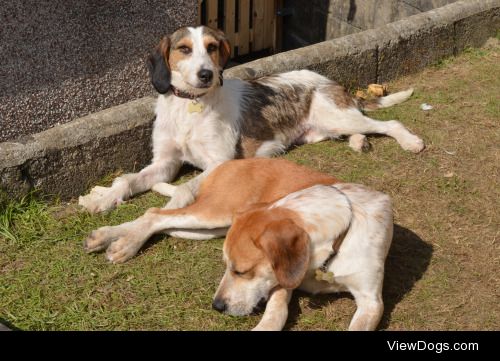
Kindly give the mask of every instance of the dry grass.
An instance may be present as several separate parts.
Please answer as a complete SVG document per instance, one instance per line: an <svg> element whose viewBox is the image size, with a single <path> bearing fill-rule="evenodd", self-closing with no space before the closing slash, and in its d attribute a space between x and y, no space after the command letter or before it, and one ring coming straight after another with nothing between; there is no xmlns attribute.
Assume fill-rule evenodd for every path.
<svg viewBox="0 0 500 361"><path fill-rule="evenodd" d="M402 151L394 140L382 137L370 138L374 149L367 154L354 154L344 142L328 142L300 147L288 153L287 158L350 181L363 183L390 194L394 199L396 228L393 244L387 262L384 295L387 309L380 328L395 330L456 330L498 329L500 325L499 304L499 232L500 160L499 143L500 97L500 49L498 41L486 49L472 50L419 73L390 84L390 89L397 90L413 85L417 93L405 104L372 114L374 118L400 120L426 140L427 148L422 154L414 155ZM102 255L85 255L80 242L88 232L101 225L118 223L135 218L149 207L162 205L166 200L150 193L139 197L107 215L92 216L76 211L74 205L49 205L29 197L22 203L4 204L0 219L0 317L13 326L23 329L142 329L199 330L250 329L258 322L258 316L236 318L219 314L211 309L211 298L222 275L221 240L202 242L158 237L134 259L123 265L114 266L106 263ZM293 299L287 328L298 330L346 329L356 306L348 295L310 296L299 292ZM435 108L427 113L418 108L425 101Z"/></svg>

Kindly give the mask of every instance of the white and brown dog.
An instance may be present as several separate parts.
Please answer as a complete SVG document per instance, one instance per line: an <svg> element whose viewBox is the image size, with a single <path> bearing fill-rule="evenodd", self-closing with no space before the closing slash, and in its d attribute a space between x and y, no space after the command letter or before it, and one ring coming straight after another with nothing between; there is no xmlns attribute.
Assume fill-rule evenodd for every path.
<svg viewBox="0 0 500 361"><path fill-rule="evenodd" d="M262 300L267 301L266 311L256 330L278 330L284 326L288 313L288 302L293 289L299 288L314 293L349 291L355 298L357 309L349 329L354 330L374 330L383 313L382 290L385 260L391 241L393 228L391 202L388 196L357 184L341 183L335 178L281 159L256 158L229 161L218 167L199 184L193 204L181 209L150 209L140 218L118 226L101 228L93 232L84 242L87 253L106 249L107 259L114 263L124 262L134 255L153 234L163 232L188 239L208 239L225 235L230 227L224 246L224 258L227 268L213 302L213 308L234 315L248 315ZM175 193L175 187L166 184L162 191Z"/></svg>
<svg viewBox="0 0 500 361"><path fill-rule="evenodd" d="M356 150L363 150L367 145L365 134L385 134L395 138L406 151L419 152L424 148L424 142L397 121L377 121L366 116L360 111L387 107L402 102L412 95L412 89L387 96L374 101L364 101L353 98L342 86L316 73L304 70L263 77L252 81L233 79L222 80L222 70L229 58L230 46L222 32L205 27L188 27L180 29L163 39L149 59L149 67L153 85L160 94L157 102L153 136L153 159L151 164L138 173L124 175L116 179L111 187L95 187L88 195L81 197L79 203L91 212L106 211L135 194L149 190L157 183L172 181L184 161L204 170L201 174L181 187L177 188L166 208L183 207L193 201L193 191L204 177L214 168L225 161L236 158L267 157L282 152L293 144L312 143L345 135L350 136L349 145Z"/></svg>

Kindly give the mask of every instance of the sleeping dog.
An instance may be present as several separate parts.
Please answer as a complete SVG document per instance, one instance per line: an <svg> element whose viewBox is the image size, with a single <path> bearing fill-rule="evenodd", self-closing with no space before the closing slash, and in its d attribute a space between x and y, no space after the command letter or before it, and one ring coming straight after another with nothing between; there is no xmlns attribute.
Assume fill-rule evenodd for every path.
<svg viewBox="0 0 500 361"><path fill-rule="evenodd" d="M366 134L376 133L388 135L396 139L403 149L418 153L424 148L424 142L397 121L378 121L365 116L361 110L371 110L390 106L402 102L412 95L412 89L396 93L370 102L353 98L342 86L314 72L303 70L263 77L255 80L223 79L221 73L230 56L230 45L222 32L201 26L181 28L169 36L164 37L149 58L148 63L153 85L160 94L157 101L153 135L153 162L138 173L124 175L116 179L111 187L95 187L88 195L80 197L79 203L91 212L99 212L111 209L135 194L149 190L157 183L172 181L183 163L187 162L203 170L202 174L177 189L166 207L171 209L185 206L194 200L193 189L218 165L233 158L267 157L282 152L293 144L312 143L342 136L349 136L349 146L358 151L367 147Z"/></svg>
<svg viewBox="0 0 500 361"><path fill-rule="evenodd" d="M237 215L229 231L223 248L226 271L214 298L213 308L232 315L249 315L261 301L268 301L261 321L253 330L282 330L288 315L288 304L293 290L298 289L313 293L349 292L354 296L357 308L348 330L375 330L383 313L382 291L385 261L392 239L393 228L391 200L388 196L357 184L342 183L333 185L317 185L291 194L274 203L260 206Z"/></svg>
<svg viewBox="0 0 500 361"><path fill-rule="evenodd" d="M86 252L105 250L109 262L120 263L130 259L154 233L166 232L175 236L191 239L207 239L224 236L230 227L223 249L227 268L213 302L214 309L234 315L248 315L261 300L267 301L267 308L257 330L277 330L282 328L287 318L287 306L292 290L298 288L314 293L350 291L356 299L357 309L349 328L353 330L373 330L377 326L383 312L382 291L384 263L391 242L393 226L390 197L360 185L339 182L333 177L281 159L254 158L228 161L218 167L198 185L194 203L182 209L150 209L141 218L116 226L99 228L84 241ZM176 187L163 183L158 189L166 195L174 193Z"/></svg>

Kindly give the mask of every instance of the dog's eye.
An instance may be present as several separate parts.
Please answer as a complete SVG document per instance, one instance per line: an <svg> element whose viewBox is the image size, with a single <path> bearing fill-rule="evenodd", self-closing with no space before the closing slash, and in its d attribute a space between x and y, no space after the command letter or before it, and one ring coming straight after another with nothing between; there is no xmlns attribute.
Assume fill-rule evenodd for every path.
<svg viewBox="0 0 500 361"><path fill-rule="evenodd" d="M233 273L237 276L242 276L248 272L240 272L236 270L233 270Z"/></svg>
<svg viewBox="0 0 500 361"><path fill-rule="evenodd" d="M177 49L184 54L189 54L191 53L191 49L187 46L181 46Z"/></svg>
<svg viewBox="0 0 500 361"><path fill-rule="evenodd" d="M207 52L210 53L211 53L217 50L218 49L217 45L213 44L209 44L207 47Z"/></svg>

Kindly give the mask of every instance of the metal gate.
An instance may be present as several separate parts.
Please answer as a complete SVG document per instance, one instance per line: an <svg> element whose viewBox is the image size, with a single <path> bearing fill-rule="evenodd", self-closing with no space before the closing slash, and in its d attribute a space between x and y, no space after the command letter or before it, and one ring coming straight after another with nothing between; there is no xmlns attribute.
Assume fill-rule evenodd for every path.
<svg viewBox="0 0 500 361"><path fill-rule="evenodd" d="M282 0L199 0L198 17L199 24L221 29L224 31L230 42L232 47L231 57L244 55L255 52L267 50L271 53L275 53L280 51L281 38L281 17L276 16L282 5Z"/></svg>

